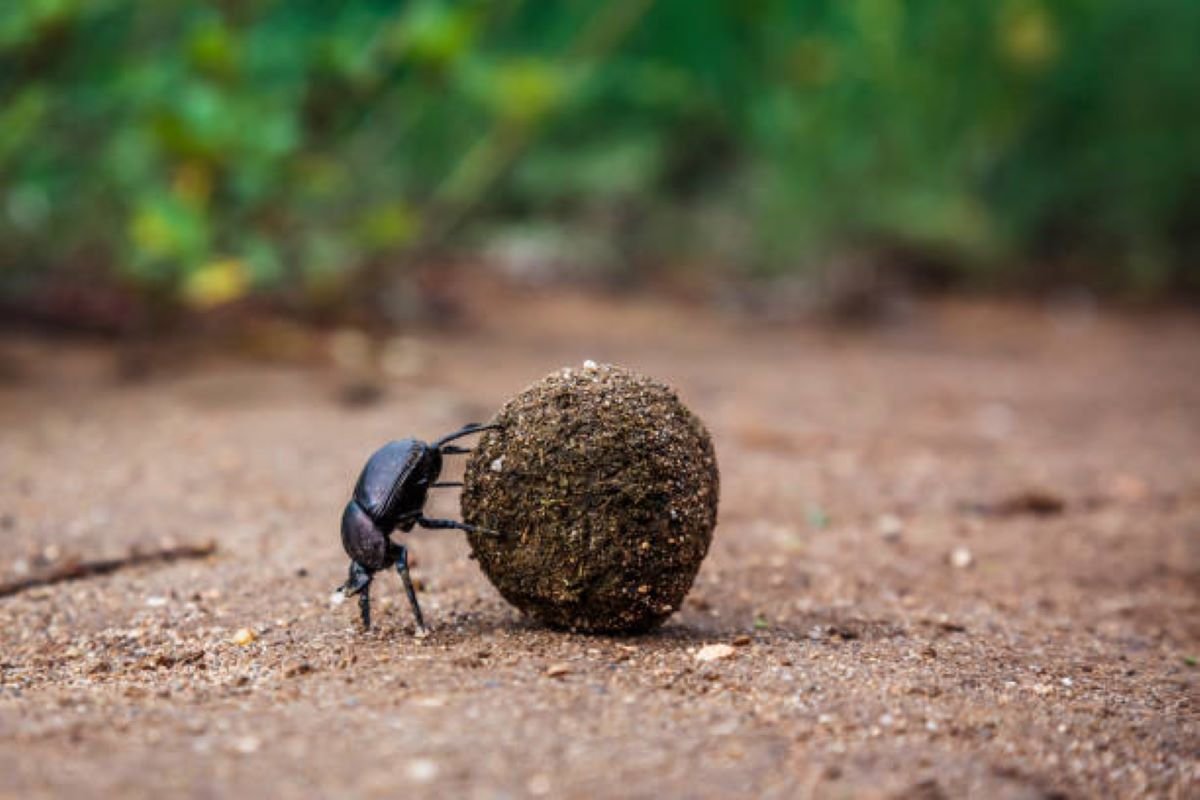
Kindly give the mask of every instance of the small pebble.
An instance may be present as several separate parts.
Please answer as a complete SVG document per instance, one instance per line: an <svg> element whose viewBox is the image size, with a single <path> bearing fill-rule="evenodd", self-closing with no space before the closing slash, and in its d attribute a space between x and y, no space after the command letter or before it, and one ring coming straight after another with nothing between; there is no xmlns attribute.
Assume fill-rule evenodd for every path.
<svg viewBox="0 0 1200 800"><path fill-rule="evenodd" d="M964 569L969 567L973 564L974 560L973 556L970 550L964 546L959 546L954 549L950 556L950 562L953 567L960 569Z"/></svg>
<svg viewBox="0 0 1200 800"><path fill-rule="evenodd" d="M168 599L162 596L150 596L146 598L145 602L148 607L157 608L167 605Z"/></svg>
<svg viewBox="0 0 1200 800"><path fill-rule="evenodd" d="M894 514L884 514L877 519L876 526L879 534L885 541L894 541L900 538L904 530L904 525L902 520Z"/></svg>
<svg viewBox="0 0 1200 800"><path fill-rule="evenodd" d="M235 751L244 755L249 755L257 752L261 746L261 741L257 737L251 736L246 736L238 738L232 745Z"/></svg>
<svg viewBox="0 0 1200 800"><path fill-rule="evenodd" d="M418 758L409 762L406 768L407 777L414 782L423 783L427 783L433 781L438 775L440 770L438 765L434 760L423 758Z"/></svg>
<svg viewBox="0 0 1200 800"><path fill-rule="evenodd" d="M568 674L572 671L570 665L566 663L557 663L551 665L547 668L545 673L547 677L561 677Z"/></svg>
<svg viewBox="0 0 1200 800"><path fill-rule="evenodd" d="M257 635L251 630L247 628L242 628L233 634L230 641L235 645L244 646L251 644L257 639Z"/></svg>
<svg viewBox="0 0 1200 800"><path fill-rule="evenodd" d="M732 657L736 650L731 646L727 644L711 644L703 647L696 653L696 660L704 662L710 662Z"/></svg>
<svg viewBox="0 0 1200 800"><path fill-rule="evenodd" d="M742 634L733 639L732 644L736 647L742 647L750 645L752 642L752 637L748 635Z"/></svg>
<svg viewBox="0 0 1200 800"><path fill-rule="evenodd" d="M285 677L295 677L313 672L313 666L308 661L299 661L297 662L290 662L285 665L283 672Z"/></svg>

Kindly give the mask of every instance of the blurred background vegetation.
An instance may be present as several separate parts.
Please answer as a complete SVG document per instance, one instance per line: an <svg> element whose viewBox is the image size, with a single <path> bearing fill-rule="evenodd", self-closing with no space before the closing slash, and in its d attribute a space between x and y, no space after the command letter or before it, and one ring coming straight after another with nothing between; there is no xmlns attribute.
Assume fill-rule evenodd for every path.
<svg viewBox="0 0 1200 800"><path fill-rule="evenodd" d="M412 276L412 264L469 256L513 269L630 284L655 276L701 276L730 282L796 276L818 282L857 258L914 269L939 282L990 287L1086 286L1105 292L1154 297L1200 288L1200 4L1192 0L747 0L383 1L13 0L0 8L0 294L8 305L101 302L206 307L247 299L304 311L357 301Z"/></svg>

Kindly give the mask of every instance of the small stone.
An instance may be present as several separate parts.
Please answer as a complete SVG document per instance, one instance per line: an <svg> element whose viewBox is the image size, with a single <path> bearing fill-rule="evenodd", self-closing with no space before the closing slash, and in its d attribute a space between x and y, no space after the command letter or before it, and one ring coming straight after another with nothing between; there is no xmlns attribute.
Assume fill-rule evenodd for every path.
<svg viewBox="0 0 1200 800"><path fill-rule="evenodd" d="M735 648L727 644L711 644L703 647L696 653L695 659L702 662L711 662L732 657L735 652Z"/></svg>
<svg viewBox="0 0 1200 800"><path fill-rule="evenodd" d="M970 550L964 546L959 546L954 549L950 555L950 562L953 567L960 569L965 569L973 565L974 559Z"/></svg>
<svg viewBox="0 0 1200 800"><path fill-rule="evenodd" d="M250 628L241 628L233 634L230 640L233 644L240 646L246 646L256 641L257 636Z"/></svg>
<svg viewBox="0 0 1200 800"><path fill-rule="evenodd" d="M595 370L598 366L596 362L590 359L583 361L583 368L586 370Z"/></svg>
<svg viewBox="0 0 1200 800"><path fill-rule="evenodd" d="M904 530L904 525L902 520L894 514L884 514L877 519L876 526L879 534L885 541L895 541L900 538Z"/></svg>
<svg viewBox="0 0 1200 800"><path fill-rule="evenodd" d="M146 598L145 602L148 607L155 608L166 606L168 602L168 598L161 596L150 596Z"/></svg>
<svg viewBox="0 0 1200 800"><path fill-rule="evenodd" d="M261 746L261 740L254 736L246 736L236 739L233 743L233 749L237 752L244 755L249 755L257 752Z"/></svg>
<svg viewBox="0 0 1200 800"><path fill-rule="evenodd" d="M734 638L732 642L733 646L738 647L742 647L750 645L753 641L751 636L743 634Z"/></svg>
<svg viewBox="0 0 1200 800"><path fill-rule="evenodd" d="M549 666L545 672L546 676L549 677L556 678L565 676L571 673L571 667L569 664L560 662Z"/></svg>
<svg viewBox="0 0 1200 800"><path fill-rule="evenodd" d="M502 455L491 461L490 466L491 471L498 473L503 471L504 456Z"/></svg>
<svg viewBox="0 0 1200 800"><path fill-rule="evenodd" d="M414 759L408 763L405 770L408 778L414 782L423 783L428 783L434 780L438 775L440 770L438 765L435 761L425 758Z"/></svg>
<svg viewBox="0 0 1200 800"><path fill-rule="evenodd" d="M283 673L284 677L295 677L313 672L313 666L308 662L302 661L288 663L284 668Z"/></svg>

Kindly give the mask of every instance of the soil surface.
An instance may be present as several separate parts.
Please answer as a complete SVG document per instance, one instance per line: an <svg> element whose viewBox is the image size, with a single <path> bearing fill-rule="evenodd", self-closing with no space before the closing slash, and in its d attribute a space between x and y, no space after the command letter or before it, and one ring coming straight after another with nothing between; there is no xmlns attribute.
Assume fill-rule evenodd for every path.
<svg viewBox="0 0 1200 800"><path fill-rule="evenodd" d="M411 333L372 350L357 337L267 326L241 343L259 360L148 347L138 352L10 334L0 338L0 584L77 559L119 558L136 548L216 542L215 555L138 566L0 597L0 797L598 797L1198 797L1200 789L1200 319L1163 314L1148 318L1066 309L948 304L878 330L851 332L808 326L764 327L664 302L514 295L481 298L469 328ZM352 602L331 610L328 595L346 576L338 519L364 459L389 438L432 437L491 415L510 396L554 368L589 359L623 364L669 382L712 432L722 472L721 513L711 551L683 608L655 633L624 639L540 629L505 603L472 562L461 532L420 531L408 538L431 636L417 638L396 576L381 575L374 590L376 630L361 634ZM457 492L443 489L429 514L456 515Z"/></svg>

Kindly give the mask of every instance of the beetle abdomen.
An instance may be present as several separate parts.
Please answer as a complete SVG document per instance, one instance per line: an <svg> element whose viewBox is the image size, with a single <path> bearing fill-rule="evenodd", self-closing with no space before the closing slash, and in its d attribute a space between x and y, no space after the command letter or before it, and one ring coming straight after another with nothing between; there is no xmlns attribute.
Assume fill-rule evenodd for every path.
<svg viewBox="0 0 1200 800"><path fill-rule="evenodd" d="M382 527L390 530L401 511L405 484L421 460L428 445L415 439L405 439L388 443L373 454L365 465L354 491L354 499L370 517Z"/></svg>
<svg viewBox="0 0 1200 800"><path fill-rule="evenodd" d="M389 566L389 542L387 536L361 506L356 500L351 500L345 508L342 519L341 532L344 550L351 559L369 571L376 571Z"/></svg>

